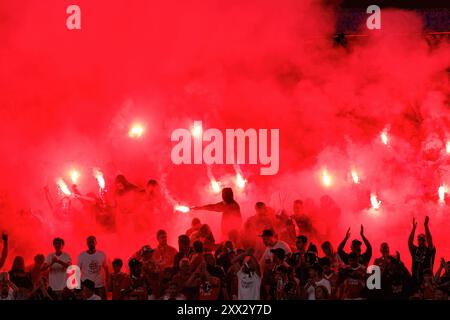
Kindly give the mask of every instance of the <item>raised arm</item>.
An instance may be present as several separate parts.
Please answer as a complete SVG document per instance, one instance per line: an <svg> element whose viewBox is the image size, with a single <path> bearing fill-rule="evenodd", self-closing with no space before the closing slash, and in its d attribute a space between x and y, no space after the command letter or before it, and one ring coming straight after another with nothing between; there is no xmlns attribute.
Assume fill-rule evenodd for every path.
<svg viewBox="0 0 450 320"><path fill-rule="evenodd" d="M370 243L367 238L366 239L364 232L364 228L362 224L361 227L360 234L363 241L366 247L366 251L365 251L364 255L366 255L368 260L367 262L368 264L372 256L372 247Z"/></svg>
<svg viewBox="0 0 450 320"><path fill-rule="evenodd" d="M202 210L209 211L222 212L223 210L223 203L221 202L218 203L205 205L203 206L196 206L191 208L191 210Z"/></svg>
<svg viewBox="0 0 450 320"><path fill-rule="evenodd" d="M0 259L0 269L2 268L6 260L8 253L8 236L6 232L5 231L2 235L3 245L2 253Z"/></svg>
<svg viewBox="0 0 450 320"><path fill-rule="evenodd" d="M434 281L437 283L438 283L439 279L440 281L442 271L444 270L446 263L444 258L441 258L440 265L437 271L436 272Z"/></svg>
<svg viewBox="0 0 450 320"><path fill-rule="evenodd" d="M350 228L348 228L347 232L343 240L340 244L338 248L338 253L342 260L345 260L346 254L344 250L346 244L350 236Z"/></svg>
<svg viewBox="0 0 450 320"><path fill-rule="evenodd" d="M429 229L429 216L426 216L424 224L426 236L428 246L431 250L434 247L432 239L432 237L431 233Z"/></svg>
<svg viewBox="0 0 450 320"><path fill-rule="evenodd" d="M411 253L413 252L414 246L414 241L415 233L417 225L415 218L413 218L413 223L412 230L408 239L408 246Z"/></svg>

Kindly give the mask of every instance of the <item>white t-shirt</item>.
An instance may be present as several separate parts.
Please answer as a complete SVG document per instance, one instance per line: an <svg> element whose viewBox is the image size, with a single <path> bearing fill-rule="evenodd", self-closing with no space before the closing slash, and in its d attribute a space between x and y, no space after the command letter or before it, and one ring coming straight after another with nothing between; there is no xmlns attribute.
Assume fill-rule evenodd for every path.
<svg viewBox="0 0 450 320"><path fill-rule="evenodd" d="M238 280L238 300L260 300L260 292L261 280L260 276L256 273L252 272L251 276L241 270L236 273Z"/></svg>
<svg viewBox="0 0 450 320"><path fill-rule="evenodd" d="M315 283L316 286L324 286L327 290L329 295L330 293L331 295L331 285L329 280L322 278L322 279L316 282ZM311 286L308 286L307 291L308 300L316 300L315 291L315 287Z"/></svg>
<svg viewBox="0 0 450 320"><path fill-rule="evenodd" d="M49 269L49 287L51 287L53 291L63 291L66 286L67 276L66 272L67 268L64 268L60 263L54 263ZM58 256L54 253L49 254L46 258L46 264L49 265L52 263L53 257L57 257L61 261L70 265L71 263L71 259L69 255L63 252Z"/></svg>
<svg viewBox="0 0 450 320"><path fill-rule="evenodd" d="M105 287L105 277L104 268L107 267L107 262L106 255L101 251L97 251L93 254L89 254L89 253L85 251L79 255L78 260L78 265L81 271L81 281L88 279L94 282L96 288Z"/></svg>
<svg viewBox="0 0 450 320"><path fill-rule="evenodd" d="M0 300L15 300L14 294L14 290L11 288L9 288L8 290L8 294L6 297L2 297L0 294Z"/></svg>
<svg viewBox="0 0 450 320"><path fill-rule="evenodd" d="M285 242L281 240L279 240L271 247L266 247L266 248L261 258L261 265L265 265L264 264L267 259L270 259L272 262L272 258L273 254L270 252L272 249L276 249L280 248L284 250L286 254L287 255L291 253L291 250L288 244Z"/></svg>
<svg viewBox="0 0 450 320"><path fill-rule="evenodd" d="M88 300L96 301L101 300L101 297L97 295L93 294L92 296L87 299Z"/></svg>

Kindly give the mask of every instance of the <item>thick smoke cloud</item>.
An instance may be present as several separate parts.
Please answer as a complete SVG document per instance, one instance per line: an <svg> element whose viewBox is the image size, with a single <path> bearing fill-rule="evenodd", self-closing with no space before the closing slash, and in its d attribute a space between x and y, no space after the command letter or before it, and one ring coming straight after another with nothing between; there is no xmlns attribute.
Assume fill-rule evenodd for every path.
<svg viewBox="0 0 450 320"><path fill-rule="evenodd" d="M5 1L0 4L0 78L1 158L0 165L2 203L0 225L18 239L17 252L26 248L29 253L49 247L52 232L34 228L32 223L20 224L17 211L31 209L38 219L52 219L42 190L47 184L56 195L55 179L75 166L82 171L80 186L83 192L96 191L91 172L92 167L101 167L110 184L116 174L123 173L135 184L143 186L149 178L158 179L171 199L191 204L217 200L208 190L208 169L218 180L234 175L233 166L174 166L170 160L170 133L177 128L187 128L196 120L202 120L206 128L280 128L280 173L275 176L259 177L259 167L240 166L248 182L246 190L237 194L244 216L253 215L253 203L261 199L277 209L290 210L294 198L309 199L313 220L320 229L314 241L340 240L349 225L356 237L359 224L365 223L368 236L376 246L389 235L393 249L405 251L412 215L422 218L428 213L432 218L431 227L437 239L438 255L450 253L444 247L447 230L439 230L438 224L448 221L448 209L437 204L437 188L444 183L450 184L445 146L449 125L449 79L450 49L447 42L430 49L422 34L422 20L412 12L383 10L382 30L370 32L370 36L345 48L332 42L336 18L331 8L314 1L187 1L76 1L82 10L82 31L68 31L65 26L67 1ZM126 135L133 122L141 122L147 131L141 140L132 140ZM375 214L370 211L370 192L375 192L383 204ZM190 217L184 216L172 231L171 239L188 227ZM334 181L330 188L323 188L320 175L325 167ZM347 176L353 166L361 176L361 184L353 185ZM200 215L218 231L218 217ZM388 127L389 146L380 143L380 133ZM331 209L324 195L328 195L340 210ZM72 243L69 250L81 250L82 243ZM340 211L339 218L329 216Z"/></svg>

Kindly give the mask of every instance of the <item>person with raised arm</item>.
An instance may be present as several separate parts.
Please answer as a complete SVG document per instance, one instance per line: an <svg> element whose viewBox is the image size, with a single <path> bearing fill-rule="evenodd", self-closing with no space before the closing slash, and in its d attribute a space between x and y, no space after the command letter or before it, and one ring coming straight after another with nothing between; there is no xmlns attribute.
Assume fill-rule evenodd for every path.
<svg viewBox="0 0 450 320"><path fill-rule="evenodd" d="M433 244L432 237L429 227L429 218L427 215L424 222L425 234L419 234L417 237L418 246L414 245L414 239L417 226L417 222L414 217L413 220L412 230L409 237L408 241L408 245L412 258L412 274L413 280L416 285L421 283L423 275L424 270L429 269L433 270L434 261L435 259L436 249Z"/></svg>
<svg viewBox="0 0 450 320"><path fill-rule="evenodd" d="M191 210L202 210L220 212L222 213L222 220L221 227L222 233L222 237L225 241L228 236L230 231L237 230L241 229L242 219L239 205L234 199L233 192L231 188L222 188L222 201L214 204L210 204L202 206L196 206L191 208Z"/></svg>
<svg viewBox="0 0 450 320"><path fill-rule="evenodd" d="M362 242L356 239L353 240L351 246L351 252L355 252L357 254L359 263L366 266L368 265L372 256L372 247L370 243L366 237L365 237L363 224L362 226L361 224L360 235L366 247L366 251L363 253L361 253L361 248ZM348 265L349 261L349 253L344 251L345 246L350 236L350 228L349 228L344 239L341 243L338 248L338 252L339 256L344 263Z"/></svg>

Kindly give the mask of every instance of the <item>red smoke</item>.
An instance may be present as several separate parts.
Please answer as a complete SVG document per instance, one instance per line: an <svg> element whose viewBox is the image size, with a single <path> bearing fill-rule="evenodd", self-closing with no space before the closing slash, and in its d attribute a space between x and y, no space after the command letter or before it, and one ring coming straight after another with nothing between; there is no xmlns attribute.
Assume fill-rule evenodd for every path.
<svg viewBox="0 0 450 320"><path fill-rule="evenodd" d="M280 128L280 170L277 176L259 177L259 167L240 166L248 183L245 192L237 192L237 201L241 204L244 217L251 215L255 201L265 201L276 209L291 209L293 198L311 199L315 207L313 218L319 230L316 241L340 241L349 225L356 237L359 224L365 223L367 236L376 249L384 239L407 260L407 241L412 215L421 219L428 214L439 257L450 253L447 246L449 210L437 203L438 186L450 182L445 144L450 138L449 83L450 47L444 42L432 50L423 38L421 18L410 12L382 10L382 30L370 31L361 29L368 37L345 48L332 42L336 16L332 10L314 0L256 1L98 1L76 0L82 11L82 31L67 31L65 8L73 2L28 0L0 2L0 109L1 191L0 227L9 231L15 243L12 254L30 255L39 251L49 251L52 237L59 235L20 221L19 209L30 209L45 220L49 215L42 188L48 184L55 194L55 180L76 166L81 172L79 186L83 193L97 190L92 168L101 168L109 185L117 173L122 173L133 183L143 187L149 178L156 178L173 199L190 205L217 200L209 191L208 169L204 166L174 166L170 160L170 133L177 128L189 128L195 120L202 120L205 128ZM135 245L99 242L112 255L136 250ZM74 254L83 249L85 232L67 241L67 249ZM217 181L236 173L231 165L210 168ZM131 140L128 136L129 127L137 121L146 128L142 139ZM337 212L320 206L324 194L331 196L341 211L339 217L329 216ZM370 212L370 192L375 192L383 204L377 215ZM170 233L172 239L188 227L190 216L182 218ZM321 183L321 172L326 167L335 182L327 189ZM361 184L353 185L347 177L353 166L360 174ZM200 216L218 232L219 217L204 214ZM381 143L380 132L389 126L389 147Z"/></svg>

